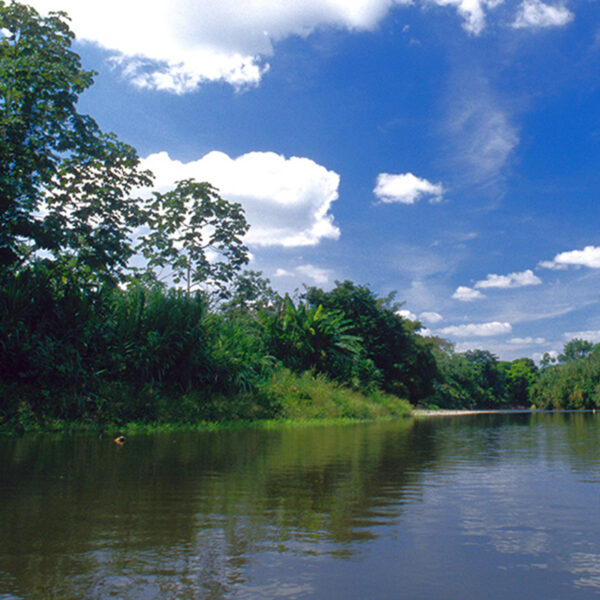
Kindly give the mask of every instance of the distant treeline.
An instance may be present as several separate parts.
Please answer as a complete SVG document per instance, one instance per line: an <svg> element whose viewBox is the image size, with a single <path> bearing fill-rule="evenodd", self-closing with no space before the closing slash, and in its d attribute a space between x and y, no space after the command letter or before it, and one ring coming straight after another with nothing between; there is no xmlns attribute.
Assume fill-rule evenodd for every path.
<svg viewBox="0 0 600 600"><path fill-rule="evenodd" d="M530 388L530 399L533 405L539 408L550 409L595 409L600 407L600 344L594 344L589 341L575 338L568 342L564 347L563 351L557 358L553 358L546 354L541 363L541 369L535 382Z"/></svg>
<svg viewBox="0 0 600 600"><path fill-rule="evenodd" d="M581 339L573 339L564 345L563 352L556 357L545 354L538 368L531 358L519 358L510 362L500 361L490 352L483 350L473 350L458 354L439 344L435 351L442 378L434 382L435 392L426 402L445 408L501 408L516 407L546 409L594 409L600 405L600 346Z"/></svg>

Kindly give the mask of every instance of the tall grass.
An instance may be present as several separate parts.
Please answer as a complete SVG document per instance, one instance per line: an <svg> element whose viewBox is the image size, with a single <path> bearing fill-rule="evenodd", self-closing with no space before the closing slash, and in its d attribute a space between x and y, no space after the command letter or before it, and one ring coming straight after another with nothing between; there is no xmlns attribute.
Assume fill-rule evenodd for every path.
<svg viewBox="0 0 600 600"><path fill-rule="evenodd" d="M268 397L271 405L279 407L279 417L286 419L330 419L345 418L368 419L387 417L398 417L410 414L411 407L408 401L380 391L375 391L366 395L326 378L323 374L308 372L297 374L283 368L277 370L260 388L261 393Z"/></svg>

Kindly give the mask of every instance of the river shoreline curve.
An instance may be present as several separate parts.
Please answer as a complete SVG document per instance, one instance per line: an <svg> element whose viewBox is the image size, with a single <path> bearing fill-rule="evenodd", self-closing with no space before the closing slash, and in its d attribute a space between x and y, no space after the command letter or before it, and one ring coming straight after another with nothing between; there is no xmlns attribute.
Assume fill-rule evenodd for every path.
<svg viewBox="0 0 600 600"><path fill-rule="evenodd" d="M537 413L573 412L580 413L586 412L597 413L595 409L581 409L577 410L573 409L553 410L525 409L475 409L471 410L449 409L420 409L416 408L411 411L411 416L416 417L445 416L462 416L471 415L494 414L514 414Z"/></svg>

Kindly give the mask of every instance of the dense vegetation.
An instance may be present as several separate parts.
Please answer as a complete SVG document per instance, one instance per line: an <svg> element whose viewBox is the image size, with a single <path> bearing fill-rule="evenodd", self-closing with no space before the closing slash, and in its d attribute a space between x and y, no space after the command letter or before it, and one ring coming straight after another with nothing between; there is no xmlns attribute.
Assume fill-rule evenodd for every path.
<svg viewBox="0 0 600 600"><path fill-rule="evenodd" d="M539 408L562 409L595 409L600 406L600 344L593 344L588 341L580 339L573 339L565 345L562 353L555 360L546 354L542 362L542 368L539 376L530 390L532 404Z"/></svg>
<svg viewBox="0 0 600 600"><path fill-rule="evenodd" d="M379 370L365 358L362 343L341 311L327 310L316 304L279 297L259 273L243 270L249 259L243 238L249 227L240 204L225 201L208 182L180 181L167 193L152 192L152 174L141 170L137 152L114 135L102 132L94 119L77 111L78 98L93 82L94 73L85 70L71 47L73 38L66 15L52 12L45 18L26 5L0 1L0 424L27 426L57 420L92 422L211 420L263 418L368 417L407 413L407 401L380 391Z"/></svg>
<svg viewBox="0 0 600 600"><path fill-rule="evenodd" d="M312 287L293 298L278 295L260 273L244 270L249 253L242 239L248 228L241 205L225 201L209 183L185 180L166 193L151 192L152 174L141 170L138 153L76 110L79 95L92 84L94 73L82 69L78 56L71 50L72 34L65 14L53 13L46 17L19 3L0 0L0 428L45 426L59 420L106 424L133 421L212 421L267 418L374 417L404 414L410 403L452 408L529 406L586 407L597 405L600 351L583 343L568 348L558 364L544 364L540 373L531 359L523 358L508 363L481 349L457 354L445 340L420 336L421 324L402 317L392 295L379 298L369 287L346 281L327 291Z"/></svg>

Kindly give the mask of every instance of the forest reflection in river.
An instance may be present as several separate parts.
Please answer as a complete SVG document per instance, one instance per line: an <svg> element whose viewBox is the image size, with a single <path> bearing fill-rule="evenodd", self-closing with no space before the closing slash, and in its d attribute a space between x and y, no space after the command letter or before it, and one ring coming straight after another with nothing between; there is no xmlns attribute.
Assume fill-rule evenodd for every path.
<svg viewBox="0 0 600 600"><path fill-rule="evenodd" d="M86 437L46 436L0 439L0 600L20 598L322 598L487 598L594 598L600 593L600 419L591 413L522 414L439 417L370 424L135 436L120 448L109 440Z"/></svg>

